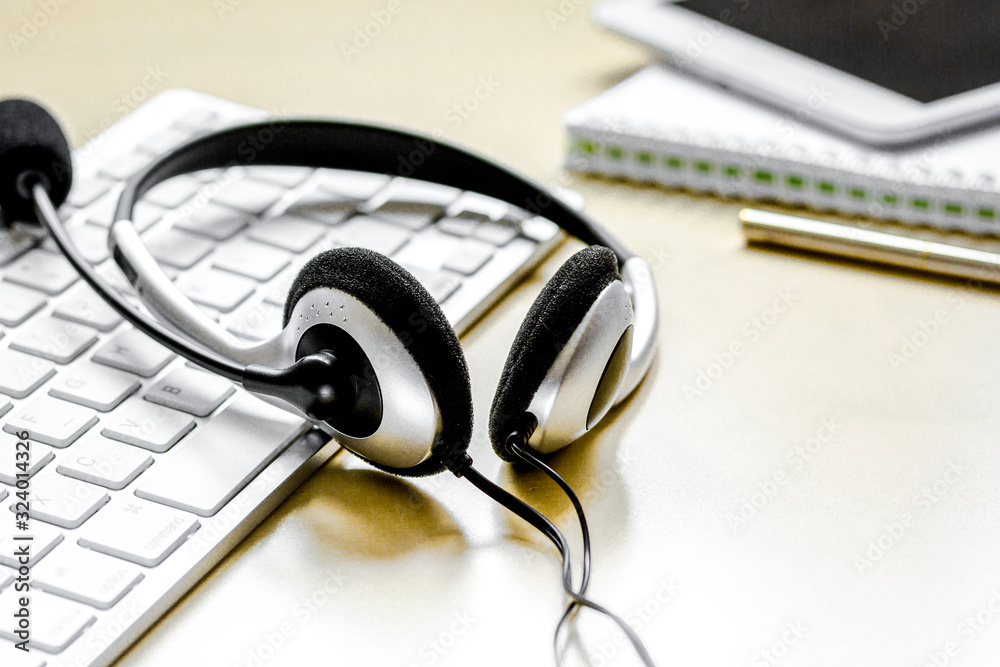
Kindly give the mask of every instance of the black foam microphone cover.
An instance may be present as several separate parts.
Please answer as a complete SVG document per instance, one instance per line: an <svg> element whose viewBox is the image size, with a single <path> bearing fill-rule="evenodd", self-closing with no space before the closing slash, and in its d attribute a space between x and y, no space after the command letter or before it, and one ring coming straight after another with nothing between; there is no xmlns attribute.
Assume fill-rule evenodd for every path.
<svg viewBox="0 0 1000 667"><path fill-rule="evenodd" d="M67 139L57 122L47 110L35 103L25 99L8 99L0 101L0 220L6 227L15 221L38 223L30 190L33 185L39 182L45 187L54 206L58 207L65 201L70 189L72 178L72 166Z"/></svg>

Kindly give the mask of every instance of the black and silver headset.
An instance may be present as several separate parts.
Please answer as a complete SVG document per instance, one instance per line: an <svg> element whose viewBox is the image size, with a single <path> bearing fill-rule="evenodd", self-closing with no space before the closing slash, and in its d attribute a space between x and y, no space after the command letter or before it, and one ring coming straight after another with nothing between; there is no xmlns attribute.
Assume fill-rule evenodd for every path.
<svg viewBox="0 0 1000 667"><path fill-rule="evenodd" d="M176 148L130 179L121 195L109 234L111 256L146 306L162 323L138 311L102 280L75 247L55 211L69 193L72 171L68 144L56 121L40 106L25 100L0 101L0 215L6 226L15 221L41 223L84 280L128 322L175 353L242 386L255 395L305 417L352 452L382 470L410 477L448 470L469 481L545 533L563 554L563 582L571 601L556 630L557 655L559 630L579 604L611 615L632 640L644 661L653 664L641 643L624 621L584 597L589 576L589 541L582 509L569 487L536 455L552 453L579 438L636 388L652 363L658 325L657 296L649 265L594 222L536 184L478 156L430 138L376 126L320 120L278 120L224 129ZM522 460L550 475L571 496L585 533L583 583L573 587L565 539L550 521L476 472L467 450L472 435L473 409L468 371L458 338L434 299L410 273L385 256L362 248L337 248L320 253L302 268L288 293L281 332L271 340L250 344L234 338L182 294L149 253L131 220L135 202L157 184L185 172L239 166L274 165L343 169L392 175L415 148L425 159L407 176L486 195L516 206L532 201L542 215L588 245L562 265L533 303L512 344L492 405L488 431L496 453L506 461Z"/></svg>

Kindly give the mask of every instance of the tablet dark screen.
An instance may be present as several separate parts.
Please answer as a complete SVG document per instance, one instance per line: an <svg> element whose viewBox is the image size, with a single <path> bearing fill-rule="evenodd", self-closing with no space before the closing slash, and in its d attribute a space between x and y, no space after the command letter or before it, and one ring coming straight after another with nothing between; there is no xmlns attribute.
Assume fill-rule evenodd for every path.
<svg viewBox="0 0 1000 667"><path fill-rule="evenodd" d="M991 0L687 0L678 6L724 23L760 38L921 102L930 102L1000 82L1000 1Z"/></svg>

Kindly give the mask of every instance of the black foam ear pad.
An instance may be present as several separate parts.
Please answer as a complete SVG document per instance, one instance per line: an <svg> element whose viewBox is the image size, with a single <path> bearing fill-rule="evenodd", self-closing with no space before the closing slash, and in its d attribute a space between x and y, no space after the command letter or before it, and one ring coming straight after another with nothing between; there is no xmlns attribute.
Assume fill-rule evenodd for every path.
<svg viewBox="0 0 1000 667"><path fill-rule="evenodd" d="M527 410L534 395L560 352L595 301L608 285L620 278L616 255L604 246L591 246L578 252L564 263L543 289L531 307L517 334L505 364L491 410L489 429L491 441L498 456L507 461L513 460L506 454L503 444L511 431L519 427L517 421Z"/></svg>
<svg viewBox="0 0 1000 667"><path fill-rule="evenodd" d="M69 192L72 178L72 165L67 140L56 120L43 108L31 101L20 99L0 100L0 214L6 224L17 221L38 223L32 197L19 186L18 177L25 172L30 172L43 183L54 206L58 207L64 202Z"/></svg>
<svg viewBox="0 0 1000 667"><path fill-rule="evenodd" d="M303 267L291 286L284 309L283 324L287 325L293 309L301 297L317 287L338 289L356 298L367 306L399 337L427 380L441 413L442 431L432 448L432 456L414 468L403 469L389 468L370 461L374 466L395 474L418 476L433 474L445 469L445 462L467 448L472 436L473 406L468 369L457 335L438 305L419 281L403 268L383 255L363 248L338 248L318 254Z"/></svg>

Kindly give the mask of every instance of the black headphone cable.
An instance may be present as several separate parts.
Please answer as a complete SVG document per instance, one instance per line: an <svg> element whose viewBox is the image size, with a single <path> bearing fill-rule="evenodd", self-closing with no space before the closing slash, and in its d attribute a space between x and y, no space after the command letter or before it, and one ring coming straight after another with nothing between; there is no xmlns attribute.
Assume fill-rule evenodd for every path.
<svg viewBox="0 0 1000 667"><path fill-rule="evenodd" d="M554 630L553 645L556 664L561 667L563 658L559 648L559 638L562 629L580 607L586 607L605 615L621 628L644 665L648 667L655 667L652 658L636 633L621 617L585 596L590 579L591 561L591 549L589 531L582 505L570 486L561 476L527 449L526 445L532 429L511 432L505 443L508 451L550 477L566 494L573 505L580 523L584 550L581 583L579 588L574 589L571 569L569 544L561 531L545 516L485 477L474 468L472 458L464 452L447 466L458 477L464 477L485 494L526 521L542 533L555 545L561 556L562 580L564 590L571 600Z"/></svg>

